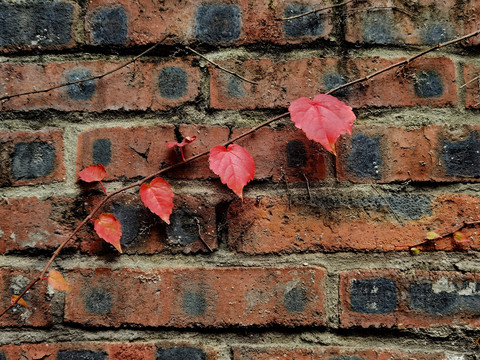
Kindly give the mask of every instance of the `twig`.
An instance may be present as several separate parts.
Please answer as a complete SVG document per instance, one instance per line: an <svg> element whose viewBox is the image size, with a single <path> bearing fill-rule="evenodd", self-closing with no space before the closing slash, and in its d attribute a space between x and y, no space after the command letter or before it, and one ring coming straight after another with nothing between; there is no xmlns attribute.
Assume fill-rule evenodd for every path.
<svg viewBox="0 0 480 360"><path fill-rule="evenodd" d="M388 9L400 12L405 14L409 16L410 17L415 18L417 17L413 14L407 11L396 6L383 6L379 7L373 7L362 9L353 9L346 11L349 12L361 12L365 11L366 12L371 11L384 10L388 10Z"/></svg>
<svg viewBox="0 0 480 360"><path fill-rule="evenodd" d="M210 252L213 252L213 250L207 243L203 238L201 234L201 230L200 223L197 217L194 217L195 220L197 224L198 230L199 238L204 245L205 245Z"/></svg>
<svg viewBox="0 0 480 360"><path fill-rule="evenodd" d="M480 34L480 30L476 30L476 31L458 38L442 43L421 52L407 59L394 64L373 73L362 78L354 80L345 84L341 85L336 88L330 90L325 94L330 94L346 87L348 87L358 83L364 82L372 78L399 66L405 65L431 52L441 48L447 46L454 44Z"/></svg>
<svg viewBox="0 0 480 360"><path fill-rule="evenodd" d="M238 74L223 67L217 64L203 55L197 51L188 46L185 46L186 49L194 53L205 60L221 70L237 77L242 80L251 84L258 85L258 83L247 79Z"/></svg>
<svg viewBox="0 0 480 360"><path fill-rule="evenodd" d="M400 219L388 201L384 195L377 189L375 185L371 184L371 186L379 196L383 199L393 215L397 221L400 225L403 225L402 221Z"/></svg>
<svg viewBox="0 0 480 360"><path fill-rule="evenodd" d="M300 14L293 16L280 19L284 21L296 19L302 17L310 15L310 14L328 10L334 8L346 5L357 0L348 0L339 4L333 5L312 10L305 13Z"/></svg>
<svg viewBox="0 0 480 360"><path fill-rule="evenodd" d="M474 78L470 80L461 86L460 85L460 89L461 89L467 86L471 83L475 81L480 79L480 75L478 76L477 76Z"/></svg>
<svg viewBox="0 0 480 360"><path fill-rule="evenodd" d="M309 181L306 175L302 172L303 177L305 178L307 190L310 202L311 200L312 202L312 197L309 184Z"/></svg>
<svg viewBox="0 0 480 360"><path fill-rule="evenodd" d="M5 102L13 98L29 95L49 92L57 89L85 82L90 81L101 79L118 71L137 61L140 58L152 51L162 43L167 37L166 35L155 44L127 62L107 72L100 75L92 76L87 78L65 83L60 84L50 88L32 91L10 95L0 97L0 102Z"/></svg>

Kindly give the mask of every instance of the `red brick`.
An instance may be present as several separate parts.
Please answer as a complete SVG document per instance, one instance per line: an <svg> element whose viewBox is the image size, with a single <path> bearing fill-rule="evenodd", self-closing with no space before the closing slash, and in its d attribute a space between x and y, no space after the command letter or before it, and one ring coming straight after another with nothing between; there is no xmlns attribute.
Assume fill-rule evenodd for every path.
<svg viewBox="0 0 480 360"><path fill-rule="evenodd" d="M240 65L233 66L234 60L218 61L220 65L227 66L237 73L251 80L258 82L257 86L239 80L235 77L210 66L210 106L217 109L285 108L292 101L300 97L312 97L329 89L341 78L346 82L361 78L406 59L404 58L391 59L375 58L352 58L342 61L331 58L311 58L276 62L269 59L247 59ZM398 106L409 107L418 105L436 107L452 106L456 103L455 68L454 64L449 58L438 58L424 57L409 64L408 66L387 72L379 76L343 91L338 94L347 104L355 108ZM338 77L338 80L329 80L329 77Z"/></svg>
<svg viewBox="0 0 480 360"><path fill-rule="evenodd" d="M229 249L236 252L251 254L293 253L319 251L329 252L344 251L386 251L405 250L407 246L422 242L430 230L441 234L448 233L467 221L477 220L477 215L480 204L477 197L460 194L441 194L434 196L427 194L384 194L398 217L402 220L402 225L398 223L382 197L375 193L354 196L341 192L324 196L314 195L313 199L309 200L306 189L305 194L289 200L286 196L266 196L255 199L249 198L234 202L228 210L227 216ZM450 236L437 242L436 250L461 250ZM465 247L476 249L480 247L480 243L474 228L462 231L473 241ZM433 250L433 246L427 246L424 250Z"/></svg>
<svg viewBox="0 0 480 360"><path fill-rule="evenodd" d="M394 358L398 360L423 360L427 357L430 359L448 359L444 354L436 353L427 353L409 352L394 350L383 350L378 349L358 350L346 348L334 347L325 347L303 348L289 349L283 348L252 348L244 347L242 348L234 348L233 356L233 360L297 360L350 359L355 359L359 358L363 360L388 360Z"/></svg>
<svg viewBox="0 0 480 360"><path fill-rule="evenodd" d="M66 220L72 213L73 202L70 198L53 197L48 199L40 200L34 196L27 198L11 198L0 202L0 253L37 249L44 249L53 250L60 244L72 229L68 225L73 219Z"/></svg>
<svg viewBox="0 0 480 360"><path fill-rule="evenodd" d="M126 37L117 39L117 45L130 46L156 42L162 39L167 33L170 37L163 42L167 44L200 42L241 45L267 41L280 44L308 42L320 39L330 39L333 26L332 18L324 15L318 16L320 23L318 28L314 25L306 25L303 19L293 20L288 23L278 20L285 16L289 4L279 0L250 2L246 0L199 3L192 0L185 1L169 0L157 4L144 0L140 1L124 0L119 1L107 0L96 0L89 3L85 24L87 43L97 45L102 45L102 41L98 41L100 37L95 32L96 17L105 9L123 9L126 19L125 27ZM236 8L240 15L238 24L231 20L225 30L222 22L215 22L215 17L200 16L199 7L212 6L230 6ZM300 4L314 8L318 8L318 2L314 0L304 0ZM197 31L200 27L208 32L203 36L197 36ZM322 6L332 5L332 1L327 0ZM297 27L292 31L288 31L288 26ZM226 13L219 16L230 18Z"/></svg>
<svg viewBox="0 0 480 360"><path fill-rule="evenodd" d="M205 347L196 343L176 341L178 342L165 342L145 343L141 342L115 343L86 342L82 343L70 342L64 343L8 345L0 347L0 354L5 355L7 359L35 359L56 360L60 354L64 358L90 358L93 356L103 355L110 360L153 360L157 359L156 352L164 350L173 352L177 349L181 349L184 351L195 351L199 354L204 354L206 360L216 360L218 357L218 352L215 348Z"/></svg>
<svg viewBox="0 0 480 360"><path fill-rule="evenodd" d="M41 281L35 285L35 291L31 291L24 297L29 306L30 310L20 305L12 309L3 316L0 320L0 327L20 327L24 326L39 327L52 326L52 312L49 297L47 294L47 286L46 281ZM19 269L13 267L0 269L0 304L2 304L2 310L10 304L12 294L20 294L24 289L39 272L34 270Z"/></svg>
<svg viewBox="0 0 480 360"><path fill-rule="evenodd" d="M465 13L467 7L464 1L449 0L445 1L422 0L409 4L399 0L388 1L382 0L350 3L347 7L348 14L347 21L346 40L350 42L382 44L415 44L435 45L452 39L463 34L463 23L469 18Z"/></svg>
<svg viewBox="0 0 480 360"><path fill-rule="evenodd" d="M182 104L195 98L198 94L199 72L197 68L193 68L190 60L175 59L167 62L157 63L146 61L140 61L130 65L102 79L61 88L49 92L13 98L3 104L5 110L33 110L54 109L62 111L80 111L101 112L107 110L165 110ZM8 82L0 83L0 92L3 96L38 90L46 89L83 78L100 75L113 70L127 61L123 62L113 61L108 62L92 61L38 64L1 64L0 69L1 77ZM161 95L159 88L159 74L162 69L171 67L182 69L186 81L184 91L177 96L168 98Z"/></svg>
<svg viewBox="0 0 480 360"><path fill-rule="evenodd" d="M324 324L324 282L324 270L317 268L286 268L256 267L250 268L169 268L157 269L146 272L134 269L111 270L107 269L74 269L69 276L72 289L66 296L65 321L91 326L111 326L116 327L124 325L151 326L173 326L178 328L197 326L203 327L248 326L254 325L263 326L272 325L291 326Z"/></svg>
<svg viewBox="0 0 480 360"><path fill-rule="evenodd" d="M345 328L353 326L368 327L424 328L438 325L478 327L478 288L479 278L478 274L441 271L422 271L402 272L395 270L358 270L340 273L340 292L341 326Z"/></svg>
<svg viewBox="0 0 480 360"><path fill-rule="evenodd" d="M468 84L465 88L466 96L466 107L469 108L476 109L480 108L480 79L477 79ZM480 66L475 65L471 63L467 63L464 68L464 79L465 83L466 83L476 78L480 75Z"/></svg>
<svg viewBox="0 0 480 360"><path fill-rule="evenodd" d="M161 252L208 253L217 249L218 244L216 228L216 218L215 207L223 200L220 196L210 195L175 194L173 212L170 218L170 225L168 225L144 206L138 193L131 195L120 195L116 197L104 207L103 212L113 213L121 223L122 235L121 244L123 252L127 254L152 254ZM112 246L99 238L91 226L87 225L79 236L74 245L82 251L92 254L116 253ZM91 211L96 204L101 200L100 196L93 196L86 199L87 211Z"/></svg>
<svg viewBox="0 0 480 360"><path fill-rule="evenodd" d="M51 183L55 181L63 181L65 176L64 149L62 136L63 134L61 130L51 128L47 128L40 131L0 131L0 187Z"/></svg>

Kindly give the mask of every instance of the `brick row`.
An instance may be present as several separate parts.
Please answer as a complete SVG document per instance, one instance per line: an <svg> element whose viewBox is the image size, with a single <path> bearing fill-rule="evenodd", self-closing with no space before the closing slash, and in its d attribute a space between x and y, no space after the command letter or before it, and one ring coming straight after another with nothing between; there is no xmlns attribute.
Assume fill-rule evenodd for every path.
<svg viewBox="0 0 480 360"><path fill-rule="evenodd" d="M192 65L192 59L185 58L161 62L147 61L140 61L130 65L100 80L90 80L78 84L74 84L48 92L13 98L3 103L3 110L15 110L24 111L50 109L65 111L82 111L99 112L107 110L165 110L195 99L199 90L199 68ZM69 82L73 82L104 74L117 68L126 62L114 61L78 61L57 63L52 62L44 64L22 64L4 63L0 65L0 95L5 96L50 88Z"/></svg>
<svg viewBox="0 0 480 360"><path fill-rule="evenodd" d="M402 193L386 194L382 196L374 192L362 195L340 193L328 195L314 195L310 199L305 188L305 195L293 197L274 195L252 198L244 197L243 201L237 200L230 205L227 215L229 250L252 255L285 253L359 251L403 251L412 246L423 241L430 230L441 234L447 233L456 229L465 222L478 219L479 197L461 194L441 194L437 195ZM423 250L450 250L480 249L480 244L476 227L461 230L471 242L467 243L458 243L450 236L436 242L436 246L431 245L419 247Z"/></svg>
<svg viewBox="0 0 480 360"><path fill-rule="evenodd" d="M429 352L429 353L409 351L369 349L365 350L357 350L340 347L304 348L289 349L283 348L256 348L240 347L233 350L233 360L319 360L337 360L342 359L347 360L388 360L392 359L401 360L423 360L428 358L430 360L437 360L448 359L448 355L441 353Z"/></svg>
<svg viewBox="0 0 480 360"><path fill-rule="evenodd" d="M318 1L310 0L299 2L286 2L278 0L249 2L245 0L229 0L213 3L201 3L191 0L185 1L167 0L157 4L146 0L136 1L90 0L86 9L81 9L78 4L63 0L55 3L45 2L30 4L18 2L2 2L0 9L0 18L4 19L4 30L0 36L0 49L7 51L38 49L61 49L73 47L83 43L95 46L133 46L156 42L167 34L171 36L166 43L186 43L199 42L209 44L232 45L238 46L260 42L269 42L282 45L293 44L318 40L335 40L339 35L334 32L335 24L346 19L346 33L339 36L351 43L394 44L433 45L473 31L478 27L477 13L480 6L478 0L433 2L428 0L407 4L399 0L388 2L381 0L350 3L345 9L314 14L283 22L282 18L300 14L319 7ZM478 44L478 37L468 42L471 46ZM320 4L325 7L335 3L330 0ZM77 28L85 28L81 35ZM78 16L85 10L85 17Z"/></svg>
<svg viewBox="0 0 480 360"><path fill-rule="evenodd" d="M133 269L74 269L68 276L72 290L65 297L65 321L90 326L101 326L116 327L128 325L133 326L172 326L177 328L192 327L266 326L274 324L284 326L323 325L325 321L324 298L324 269L309 267L280 268L274 267L251 267L203 268L168 268L145 271Z"/></svg>
<svg viewBox="0 0 480 360"><path fill-rule="evenodd" d="M102 211L113 213L121 223L122 236L121 243L123 251L128 254L149 254L162 252L185 253L210 252L217 248L218 241L216 229L216 209L225 199L220 196L207 195L177 194L174 200L174 209L168 226L142 204L139 195L121 195L106 205ZM75 199L64 197L51 197L40 200L35 197L5 199L0 202L0 253L53 250L61 244L93 207L101 201L101 195L89 195ZM87 224L67 246L71 250L92 254L102 254L115 252L112 247L96 235L91 224Z"/></svg>
<svg viewBox="0 0 480 360"><path fill-rule="evenodd" d="M370 327L422 328L441 325L453 326L464 325L474 328L479 327L478 311L480 304L480 283L478 274L440 271L436 272L419 271L403 272L387 269L344 272L340 275L340 313L341 326L345 328L355 326Z"/></svg>
<svg viewBox="0 0 480 360"><path fill-rule="evenodd" d="M294 100L300 97L311 97L353 80L359 79L404 60L406 58L386 59L377 57L371 58L354 58L340 59L339 58L310 58L295 60L247 59L240 64L232 67L236 63L233 59L218 61L219 64L231 69L245 77L258 83L254 85L241 81L236 77L210 66L210 107L219 109L285 108ZM445 107L455 105L457 101L455 78L455 65L451 59L443 57L423 57L396 71L390 71L363 83L340 91L334 95L340 98L353 108L372 107L407 107L416 106Z"/></svg>
<svg viewBox="0 0 480 360"><path fill-rule="evenodd" d="M43 359L70 360L74 359L91 360L178 360L194 359L213 360L218 359L218 352L215 348L209 347L194 343L178 341L174 343L165 342L153 343L70 343L36 344L8 345L0 347L0 358L6 360L23 359Z"/></svg>

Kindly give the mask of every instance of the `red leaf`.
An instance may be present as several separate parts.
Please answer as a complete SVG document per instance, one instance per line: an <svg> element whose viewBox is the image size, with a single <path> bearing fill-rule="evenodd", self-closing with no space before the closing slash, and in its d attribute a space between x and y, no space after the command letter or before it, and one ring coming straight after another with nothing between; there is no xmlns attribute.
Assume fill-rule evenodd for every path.
<svg viewBox="0 0 480 360"><path fill-rule="evenodd" d="M185 137L181 143L175 142L167 142L166 145L171 148L175 146L182 147L183 147L191 143L196 140L196 136L191 136L193 137Z"/></svg>
<svg viewBox="0 0 480 360"><path fill-rule="evenodd" d="M170 224L169 218L172 212L173 208L173 201L174 195L172 190L170 186L167 181L159 177L153 179L150 184L143 184L140 188L140 195L143 202L148 209L160 217L164 221L168 224Z"/></svg>
<svg viewBox="0 0 480 360"><path fill-rule="evenodd" d="M111 244L122 254L122 251L120 241L122 235L120 222L116 218L113 214L109 213L102 213L99 217L94 223L94 228L100 238Z"/></svg>
<svg viewBox="0 0 480 360"><path fill-rule="evenodd" d="M56 290L63 291L70 291L70 287L60 272L56 270L50 270L48 277L48 284Z"/></svg>
<svg viewBox="0 0 480 360"><path fill-rule="evenodd" d="M312 100L305 97L300 98L292 102L289 108L290 116L296 127L303 130L308 138L319 143L328 151L335 155L335 142L340 135L347 133L351 134L353 123L356 117L351 108L344 103L333 96L329 95L319 94Z"/></svg>
<svg viewBox="0 0 480 360"><path fill-rule="evenodd" d="M224 146L218 145L211 149L209 159L209 165L211 170L216 174L220 176L222 183L227 185L232 190L242 199L242 194L243 188L249 181L253 179L255 172L255 165L253 159L246 149L236 144L230 144L227 149Z"/></svg>
<svg viewBox="0 0 480 360"><path fill-rule="evenodd" d="M106 175L106 171L103 165L102 164L98 164L96 165L91 165L79 172L78 176L79 174L80 179L86 182L92 182L101 181Z"/></svg>

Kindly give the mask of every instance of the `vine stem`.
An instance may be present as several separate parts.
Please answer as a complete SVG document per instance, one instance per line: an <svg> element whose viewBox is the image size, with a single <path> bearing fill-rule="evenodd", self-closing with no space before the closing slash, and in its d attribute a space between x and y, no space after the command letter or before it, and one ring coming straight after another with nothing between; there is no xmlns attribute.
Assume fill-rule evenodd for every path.
<svg viewBox="0 0 480 360"><path fill-rule="evenodd" d="M347 0L339 4L329 6L316 9L300 14L289 17L285 17L280 20L284 20L283 21L291 20L310 15L310 14L319 12L327 10L334 8L343 6L356 1L358 0Z"/></svg>
<svg viewBox="0 0 480 360"><path fill-rule="evenodd" d="M210 150L204 152L162 169L138 181L116 190L105 197L75 229L68 237L55 251L40 274L38 275L6 309L0 313L0 318L18 303L18 302L36 283L44 278L46 273L53 262L68 243L80 230L97 212L105 203L118 194L134 187L140 186L144 183L168 171L194 161L209 154ZM385 72L413 61L418 58L440 48L454 44L480 34L480 29L469 34L437 45L421 52L407 59L392 65L359 79L343 84L324 93L328 95L349 86L366 81ZM286 112L268 120L256 126L242 134L222 144L226 146L247 136L272 123L288 116L290 112ZM159 45L167 36L150 48L141 53L125 64L107 73L91 78L94 79L99 79L118 70L132 63ZM86 79L61 85L52 89L8 96L9 98L17 96L49 91L62 86L88 81L90 79ZM460 228L470 225L480 223L480 222L464 223ZM414 246L417 246L428 243L425 241ZM356 0L347 0L351 2ZM460 230L456 229L454 232Z"/></svg>

